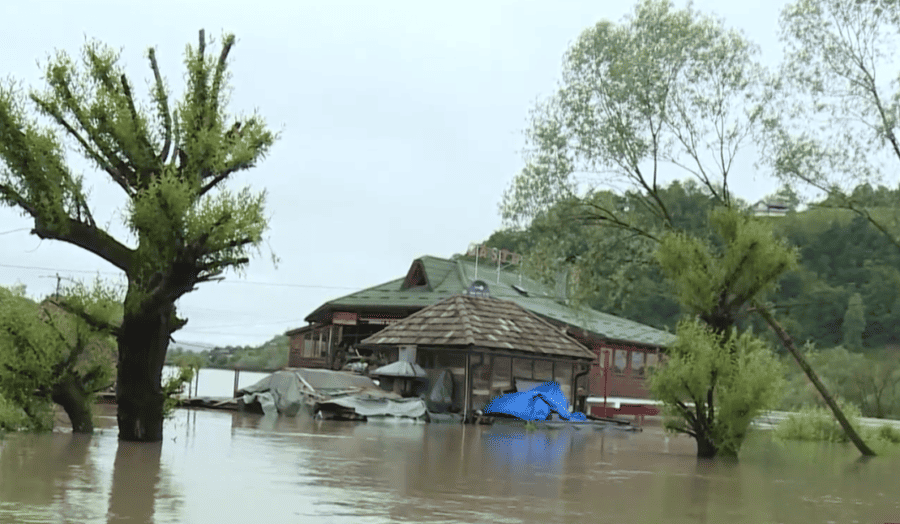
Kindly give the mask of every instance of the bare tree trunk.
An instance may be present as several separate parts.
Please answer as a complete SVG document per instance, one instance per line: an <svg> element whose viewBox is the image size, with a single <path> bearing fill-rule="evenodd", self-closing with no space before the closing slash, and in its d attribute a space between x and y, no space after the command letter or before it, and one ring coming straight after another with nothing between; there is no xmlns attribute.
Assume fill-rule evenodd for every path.
<svg viewBox="0 0 900 524"><path fill-rule="evenodd" d="M780 325L766 308L757 304L755 309L774 332L785 347L792 355L818 391L851 441L856 446L863 456L876 456L875 452L870 449L852 426L822 382L795 345L791 337Z"/></svg>
<svg viewBox="0 0 900 524"><path fill-rule="evenodd" d="M171 331L171 321L174 305L170 305L161 311L126 311L118 338L119 357L116 393L118 406L117 415L120 440L148 442L161 441L163 436L163 407L165 398L161 386L161 376Z"/></svg>
<svg viewBox="0 0 900 524"><path fill-rule="evenodd" d="M94 429L91 408L92 398L83 389L80 383L70 374L66 374L53 388L51 395L52 400L63 408L70 420L74 433L92 434Z"/></svg>

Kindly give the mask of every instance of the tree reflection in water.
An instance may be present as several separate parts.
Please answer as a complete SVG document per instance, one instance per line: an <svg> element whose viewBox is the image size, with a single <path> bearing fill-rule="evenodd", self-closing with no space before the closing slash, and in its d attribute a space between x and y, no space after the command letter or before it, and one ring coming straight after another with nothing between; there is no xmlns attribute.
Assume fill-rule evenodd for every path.
<svg viewBox="0 0 900 524"><path fill-rule="evenodd" d="M110 493L108 522L153 522L154 510L160 476L160 463L162 442L146 443L119 441L115 459Z"/></svg>
<svg viewBox="0 0 900 524"><path fill-rule="evenodd" d="M0 446L0 501L11 506L32 507L48 507L56 501L70 502L71 498L80 496L77 491L73 492L72 487L77 485L90 486L94 484L95 471L88 459L92 436L81 434L32 434L24 433L3 436ZM78 501L72 501L74 506L79 506ZM77 518L76 514L66 518Z"/></svg>

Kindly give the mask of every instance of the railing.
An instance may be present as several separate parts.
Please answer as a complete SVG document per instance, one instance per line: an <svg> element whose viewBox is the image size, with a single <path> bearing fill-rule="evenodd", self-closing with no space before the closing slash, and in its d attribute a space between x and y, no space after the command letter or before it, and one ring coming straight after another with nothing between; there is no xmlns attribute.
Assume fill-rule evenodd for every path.
<svg viewBox="0 0 900 524"><path fill-rule="evenodd" d="M313 368L327 368L327 359L324 357L293 357L291 362L292 366L290 367Z"/></svg>

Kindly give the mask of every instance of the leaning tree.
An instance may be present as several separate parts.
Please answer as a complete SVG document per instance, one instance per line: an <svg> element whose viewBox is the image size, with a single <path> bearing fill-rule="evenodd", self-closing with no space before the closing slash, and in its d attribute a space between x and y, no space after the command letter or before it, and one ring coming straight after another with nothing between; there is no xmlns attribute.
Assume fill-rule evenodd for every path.
<svg viewBox="0 0 900 524"><path fill-rule="evenodd" d="M113 49L93 41L85 44L80 62L59 51L45 65L46 90L29 92L27 98L53 125L43 126L26 112L26 100L12 82L0 88L0 200L33 219L32 235L72 244L97 255L125 273L127 280L123 318L119 326L105 326L116 335L118 349L117 388L119 439L134 441L161 441L164 397L161 387L161 373L171 335L188 321L177 316L175 301L200 283L215 280L228 268L239 269L248 265L250 249L258 248L269 222L264 214L265 192L231 191L223 186L232 174L255 167L277 139L257 113L246 117L228 115L228 59L235 42L234 35L225 35L218 56L206 50L210 41L201 29L197 48L188 46L185 57L187 86L180 101L172 101L152 47L147 54L153 75L150 110L139 101ZM124 218L132 235L130 245L94 221L82 176L76 176L65 161L64 148L70 144L122 189L128 201Z"/></svg>
<svg viewBox="0 0 900 524"><path fill-rule="evenodd" d="M641 0L622 25L603 20L583 32L565 55L559 90L536 106L527 132L526 164L502 198L501 210L505 223L517 227L552 215L553 206L566 205L573 219L636 239L645 245L622 256L618 250L594 251L617 262L620 273L638 265L652 263L648 259L665 235L688 229L665 196L662 177L686 177L697 182L718 206L741 208L728 187L733 168L751 153L748 148L779 129L778 94L781 87L757 60L758 48L737 31L727 29L723 22L689 8L677 10L671 0ZM862 455L872 455L788 335L755 292L706 311L704 320L719 335L724 335L739 313L757 312L802 367ZM576 256L571 264L583 280L605 277L591 273L591 251L585 256ZM544 259L568 259L565 242L549 241ZM626 187L632 204L624 205L601 187ZM794 158L782 153L777 159ZM815 155L802 156L807 163Z"/></svg>

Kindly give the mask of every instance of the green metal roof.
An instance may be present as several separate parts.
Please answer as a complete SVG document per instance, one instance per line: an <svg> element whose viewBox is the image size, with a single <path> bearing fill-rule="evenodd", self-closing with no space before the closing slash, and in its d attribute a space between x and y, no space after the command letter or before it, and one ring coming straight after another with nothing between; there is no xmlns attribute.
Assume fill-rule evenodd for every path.
<svg viewBox="0 0 900 524"><path fill-rule="evenodd" d="M421 262L431 289L400 289L406 277L397 279L332 300L323 305L306 317L307 321L320 320L326 312L343 309L406 308L421 308L435 303L450 296L465 292L474 280L481 280L487 284L490 296L512 301L536 314L592 332L609 339L658 346L666 346L674 340L674 335L633 321L597 311L586 307L576 308L569 306L548 287L504 268L498 273L496 265L480 262L476 273L475 261L460 258L451 260L424 255L412 263ZM514 285L526 291L527 296L516 290Z"/></svg>

